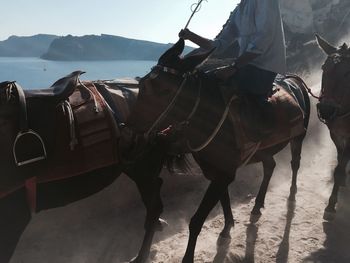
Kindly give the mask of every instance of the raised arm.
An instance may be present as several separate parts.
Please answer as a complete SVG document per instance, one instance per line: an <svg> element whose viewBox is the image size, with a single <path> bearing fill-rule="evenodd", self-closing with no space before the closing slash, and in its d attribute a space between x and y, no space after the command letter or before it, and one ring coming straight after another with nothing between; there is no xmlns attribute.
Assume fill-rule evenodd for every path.
<svg viewBox="0 0 350 263"><path fill-rule="evenodd" d="M185 39L185 40L189 40L197 45L202 48L209 51L210 50L214 48L214 42L211 40L203 37L194 33L188 29L184 29L179 32L179 37Z"/></svg>

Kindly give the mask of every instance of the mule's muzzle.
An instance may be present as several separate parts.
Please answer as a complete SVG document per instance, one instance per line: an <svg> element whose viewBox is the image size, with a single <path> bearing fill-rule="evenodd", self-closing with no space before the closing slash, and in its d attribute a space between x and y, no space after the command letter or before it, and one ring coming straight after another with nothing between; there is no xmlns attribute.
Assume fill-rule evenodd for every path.
<svg viewBox="0 0 350 263"><path fill-rule="evenodd" d="M337 115L338 111L338 107L335 105L331 103L327 102L319 102L317 105L317 109L319 118L324 121L330 121L334 119Z"/></svg>

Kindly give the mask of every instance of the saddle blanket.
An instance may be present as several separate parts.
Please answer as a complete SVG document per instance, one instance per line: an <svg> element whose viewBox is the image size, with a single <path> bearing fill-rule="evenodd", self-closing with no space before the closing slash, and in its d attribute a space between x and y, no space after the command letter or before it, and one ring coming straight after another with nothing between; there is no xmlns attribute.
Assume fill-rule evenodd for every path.
<svg viewBox="0 0 350 263"><path fill-rule="evenodd" d="M289 140L301 134L305 133L304 120L304 111L298 99L288 90L284 87L276 83L276 88L275 92L269 101L272 107L271 113L272 112L275 125L273 127L273 131L265 136L264 136L258 140L254 140L253 136L249 135L254 133L255 125L248 120L240 117L240 114L235 114L235 112L239 112L239 102L233 103L230 110L231 116L235 123L236 141L241 151L241 161L245 160L248 158L258 150L262 150Z"/></svg>

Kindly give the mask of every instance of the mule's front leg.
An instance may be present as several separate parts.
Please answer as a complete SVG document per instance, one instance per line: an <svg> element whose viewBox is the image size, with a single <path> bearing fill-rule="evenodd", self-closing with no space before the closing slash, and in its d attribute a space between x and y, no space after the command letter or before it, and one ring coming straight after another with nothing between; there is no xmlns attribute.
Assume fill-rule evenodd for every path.
<svg viewBox="0 0 350 263"><path fill-rule="evenodd" d="M213 208L218 202L226 191L229 184L232 180L216 180L211 182L198 209L194 215L191 219L189 226L189 233L190 231L189 239L185 255L182 261L184 263L193 263L194 259L194 255L197 238L208 215Z"/></svg>
<svg viewBox="0 0 350 263"><path fill-rule="evenodd" d="M270 180L274 170L276 163L273 157L271 156L267 158L264 158L262 162L263 162L264 175L263 180L260 187L259 192L255 200L255 204L253 209L251 213L255 216L259 216L262 214L261 213L260 209L264 207L264 203L266 194Z"/></svg>
<svg viewBox="0 0 350 263"><path fill-rule="evenodd" d="M325 212L328 213L335 213L336 211L336 206L338 199L338 193L340 186L342 186L344 184L345 178L345 169L346 165L344 165L344 162L340 162L337 166L334 171L334 184L331 195L329 199L329 201L328 205L325 209ZM325 219L327 219L327 215L325 215Z"/></svg>
<svg viewBox="0 0 350 263"><path fill-rule="evenodd" d="M149 256L150 250L155 232L162 229L162 223L166 221L160 221L160 215L163 211L163 207L162 202L160 196L160 190L162 183L162 178L157 178L153 184L145 181L141 182L137 182L137 185L141 194L142 199L147 209L147 213L144 227L145 229L145 233L142 245L137 256L129 262L134 263L142 263L146 262Z"/></svg>
<svg viewBox="0 0 350 263"><path fill-rule="evenodd" d="M225 192L222 196L220 200L223 210L224 214L225 222L224 228L220 234L220 237L225 238L230 238L230 231L231 229L234 225L234 219L232 213L230 199L228 191L228 189L227 188Z"/></svg>
<svg viewBox="0 0 350 263"><path fill-rule="evenodd" d="M345 148L337 147L338 155L338 164L335 169L333 174L334 180L334 184L332 192L329 201L327 208L326 206L324 218L326 219L330 219L332 218L331 214L334 214L336 211L336 206L338 199L338 193L339 189L341 186L345 186L346 178L346 167L348 162L350 158L350 148Z"/></svg>

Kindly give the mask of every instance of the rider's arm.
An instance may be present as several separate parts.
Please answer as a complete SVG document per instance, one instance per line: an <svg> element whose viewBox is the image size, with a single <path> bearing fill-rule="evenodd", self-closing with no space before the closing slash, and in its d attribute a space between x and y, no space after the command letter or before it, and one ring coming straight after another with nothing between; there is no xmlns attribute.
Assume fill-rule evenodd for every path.
<svg viewBox="0 0 350 263"><path fill-rule="evenodd" d="M237 58L237 60L232 65L219 68L215 71L215 75L220 79L224 80L225 81L229 79L231 77L236 73L238 69L244 66L259 56L259 54L248 52L246 52Z"/></svg>
<svg viewBox="0 0 350 263"><path fill-rule="evenodd" d="M215 47L213 41L203 37L194 33L188 29L184 29L180 31L179 36L181 38L186 39L184 40L189 40L194 43L198 45L200 47L206 50L211 50Z"/></svg>

